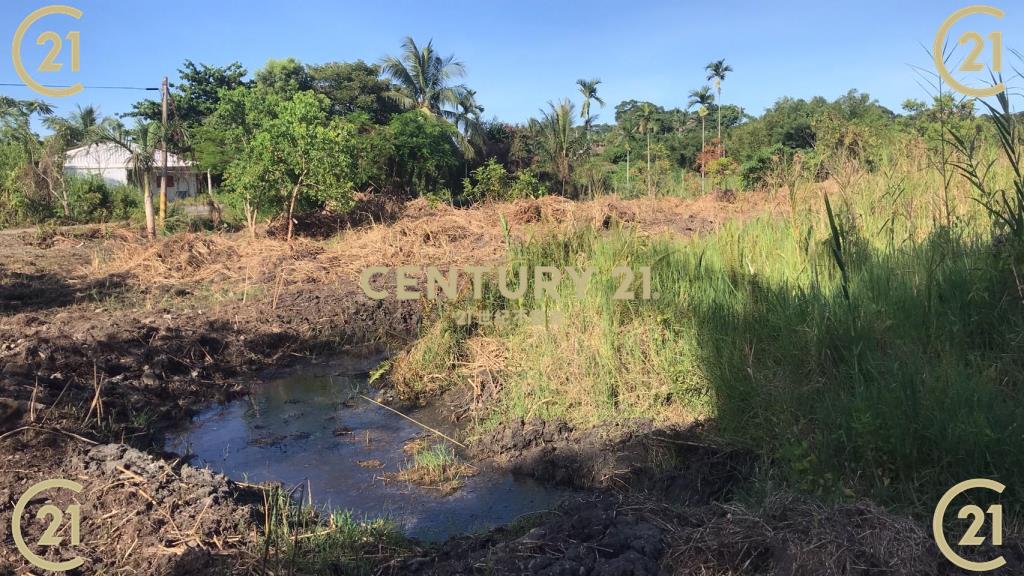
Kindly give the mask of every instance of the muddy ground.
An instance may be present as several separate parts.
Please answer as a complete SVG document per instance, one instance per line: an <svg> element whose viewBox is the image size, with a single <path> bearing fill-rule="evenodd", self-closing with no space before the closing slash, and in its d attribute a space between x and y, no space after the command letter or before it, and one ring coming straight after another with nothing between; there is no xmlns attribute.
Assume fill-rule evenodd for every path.
<svg viewBox="0 0 1024 576"><path fill-rule="evenodd" d="M163 574L262 573L256 549L263 521L261 490L191 466L157 448L161 432L208 404L242 396L258 369L288 366L316 354L371 354L399 350L415 338L422 313L421 303L371 300L357 287L358 271L368 266L493 264L500 261L505 245L502 218L519 238L580 225L634 227L642 233L686 236L709 232L724 221L776 211L769 199L756 196L744 199L602 201L578 204L556 198L461 210L419 202L361 220L356 227L319 239L301 238L289 244L270 238L251 240L244 234L178 234L148 244L135 231L116 226L0 233L0 559L0 574L26 570L10 532L12 510L20 494L31 484L52 477L82 481L83 544L75 548L86 564L70 573ZM734 502L736 491L758 466L752 455L717 445L701 424L662 430L642 421L590 430L572 430L562 422L513 422L476 441L467 455L549 482L584 489L586 495L555 510L482 535L456 539L434 547L409 546L377 560L380 574L937 574L941 565L922 526L867 505L829 506L779 497L773 506L752 510ZM43 523L25 522L30 541L35 541Z"/></svg>

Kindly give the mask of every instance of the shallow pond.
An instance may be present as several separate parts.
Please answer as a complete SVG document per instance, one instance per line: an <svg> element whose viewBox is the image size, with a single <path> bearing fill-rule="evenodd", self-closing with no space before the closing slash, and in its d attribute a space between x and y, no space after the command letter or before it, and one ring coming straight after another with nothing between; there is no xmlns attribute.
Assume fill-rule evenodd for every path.
<svg viewBox="0 0 1024 576"><path fill-rule="evenodd" d="M366 375L354 372L352 365L332 364L311 366L297 374L275 377L258 386L250 397L201 412L185 429L170 438L166 448L181 454L193 455L193 465L206 466L235 480L252 482L279 481L288 487L309 482L315 505L351 510L356 519L388 518L401 525L407 535L429 542L506 524L523 515L552 508L570 493L502 472L481 470L477 475L465 478L463 487L447 497L439 491L383 478L386 473L399 471L411 458L402 452L403 444L425 432L421 427L359 397L367 391Z"/></svg>

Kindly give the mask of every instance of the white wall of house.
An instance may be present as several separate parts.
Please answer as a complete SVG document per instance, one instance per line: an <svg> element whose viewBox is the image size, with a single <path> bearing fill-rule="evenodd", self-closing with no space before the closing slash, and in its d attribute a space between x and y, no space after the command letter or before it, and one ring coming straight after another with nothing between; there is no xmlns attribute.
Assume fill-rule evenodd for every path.
<svg viewBox="0 0 1024 576"><path fill-rule="evenodd" d="M109 143L103 143L71 149L66 153L64 169L66 174L80 176L98 176L109 185L122 185L133 183L130 167L130 154L119 146ZM186 198L198 194L200 179L191 164L171 153L168 157L168 201ZM154 158L155 169L150 184L154 196L158 193L160 184L160 167L162 163L161 151L155 151Z"/></svg>
<svg viewBox="0 0 1024 576"><path fill-rule="evenodd" d="M167 196L169 201L187 198L198 194L199 190L198 183L199 181L196 173L190 170L176 169L169 169L168 174ZM151 182L151 189L154 195L159 193L161 176L159 168L154 171L153 178Z"/></svg>
<svg viewBox="0 0 1024 576"><path fill-rule="evenodd" d="M128 170L124 168L69 166L66 165L64 171L66 175L81 176L94 176L99 177L107 184L112 186L128 184Z"/></svg>

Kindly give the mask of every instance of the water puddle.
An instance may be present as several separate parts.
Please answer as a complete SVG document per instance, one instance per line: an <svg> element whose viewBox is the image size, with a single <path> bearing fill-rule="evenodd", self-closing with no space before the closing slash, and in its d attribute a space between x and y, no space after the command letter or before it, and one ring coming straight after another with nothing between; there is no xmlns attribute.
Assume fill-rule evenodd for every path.
<svg viewBox="0 0 1024 576"><path fill-rule="evenodd" d="M280 481L287 487L308 482L316 505L351 510L355 518L388 518L401 525L407 535L426 541L435 541L508 523L525 514L550 509L570 493L505 473L486 471L464 479L463 487L447 497L437 490L384 479L385 474L399 471L411 458L402 452L403 444L423 433L423 429L399 416L357 397L368 389L365 375L353 375L352 366L333 364L310 367L301 374L269 379L248 398L208 409L197 416L186 429L171 437L166 448L181 454L193 455L193 465L208 467L240 482Z"/></svg>

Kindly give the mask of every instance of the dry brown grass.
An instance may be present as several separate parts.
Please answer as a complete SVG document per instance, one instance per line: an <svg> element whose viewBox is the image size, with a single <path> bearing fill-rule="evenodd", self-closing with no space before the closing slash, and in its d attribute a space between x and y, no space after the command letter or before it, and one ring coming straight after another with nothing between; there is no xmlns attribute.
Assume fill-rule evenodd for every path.
<svg viewBox="0 0 1024 576"><path fill-rule="evenodd" d="M640 233L687 232L685 225L704 218L716 224L731 218L745 218L766 211L774 212L775 201L760 193L751 193L730 204L708 197L684 200L672 198L623 200L611 195L587 202L576 202L555 196L504 203L488 203L462 210L444 204L433 206L421 199L408 203L398 221L347 230L327 242L298 238L289 243L270 238L251 239L245 234L212 234L180 233L148 243L131 235L115 235L108 258L89 267L89 275L131 274L148 285L189 283L232 284L298 284L355 278L366 267L489 265L500 261L506 250L502 218L510 224L512 236L519 239L581 226L607 227L615 223L635 225Z"/></svg>
<svg viewBox="0 0 1024 576"><path fill-rule="evenodd" d="M869 502L833 505L825 505L812 500L780 493L772 496L756 511L737 503L713 505L698 511L687 527L680 530L673 536L674 545L667 560L672 573L680 576L787 575L794 576L876 574L920 575L931 574L937 563L929 547L930 537L921 526L909 519L892 514Z"/></svg>

